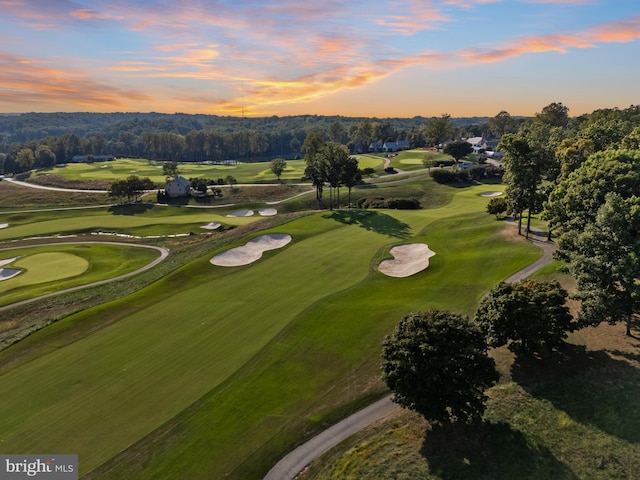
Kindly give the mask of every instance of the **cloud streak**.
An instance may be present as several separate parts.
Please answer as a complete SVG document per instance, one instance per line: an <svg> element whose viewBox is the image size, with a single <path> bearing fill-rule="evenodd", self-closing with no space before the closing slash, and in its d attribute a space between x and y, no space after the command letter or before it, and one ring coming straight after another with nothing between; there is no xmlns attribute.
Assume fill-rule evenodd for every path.
<svg viewBox="0 0 640 480"><path fill-rule="evenodd" d="M102 109L155 108L160 104L183 111L204 111L214 105L223 113L273 113L281 105L313 102L342 90L364 88L409 67L460 69L468 65L504 62L525 54L568 54L575 49L597 49L604 44L633 42L640 39L640 15L572 31L524 35L495 41L494 45L479 47L473 39L460 46L456 35L466 18L495 6L494 15L509 7L500 0L410 0L389 2L329 0L321 3L292 0L249 0L241 2L191 0L187 2L155 1L132 2L95 0L91 1L0 0L0 12L11 21L4 23L5 53L0 56L0 108L14 110L22 104L34 105L45 100L52 106ZM18 29L11 37L9 25L17 23L26 33L45 31L40 44L46 45L49 38L60 38L55 48L56 65L28 51ZM522 0L522 4L571 5L578 9L589 8L589 0ZM76 32L89 41L95 36L94 50L72 43ZM24 45L25 55L16 53ZM160 102L168 93L171 100ZM447 41L457 45L449 50ZM8 44L19 45L14 52Z"/></svg>

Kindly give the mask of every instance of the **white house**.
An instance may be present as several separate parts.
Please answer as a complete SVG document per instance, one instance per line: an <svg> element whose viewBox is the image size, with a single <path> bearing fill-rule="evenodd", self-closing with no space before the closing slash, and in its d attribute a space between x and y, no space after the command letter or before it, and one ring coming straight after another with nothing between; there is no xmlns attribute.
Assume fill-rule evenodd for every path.
<svg viewBox="0 0 640 480"><path fill-rule="evenodd" d="M171 198L182 197L190 195L191 187L190 181L183 177L178 175L176 175L174 179L166 183L165 188L165 192L167 196Z"/></svg>
<svg viewBox="0 0 640 480"><path fill-rule="evenodd" d="M472 137L467 139L466 142L471 144L472 148L475 153L479 153L477 152L482 149L486 150L487 148L487 142L486 137L487 136L483 135L480 137Z"/></svg>
<svg viewBox="0 0 640 480"><path fill-rule="evenodd" d="M369 146L369 152L393 152L410 149L410 144L408 140L399 140L397 141L388 141L383 143L379 142L372 142Z"/></svg>

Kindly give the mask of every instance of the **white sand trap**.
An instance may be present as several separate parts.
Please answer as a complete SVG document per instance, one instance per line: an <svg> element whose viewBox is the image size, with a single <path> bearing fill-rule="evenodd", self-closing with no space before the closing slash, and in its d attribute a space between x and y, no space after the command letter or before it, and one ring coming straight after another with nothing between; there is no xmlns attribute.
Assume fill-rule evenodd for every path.
<svg viewBox="0 0 640 480"><path fill-rule="evenodd" d="M225 215L228 217L246 217L253 216L254 212L251 210L243 210Z"/></svg>
<svg viewBox="0 0 640 480"><path fill-rule="evenodd" d="M15 257L7 259L1 260L0 261L0 268L4 267L4 266L9 264L18 259L20 257Z"/></svg>
<svg viewBox="0 0 640 480"><path fill-rule="evenodd" d="M1 223L0 225L0 229L5 228L7 228L9 225L6 223Z"/></svg>
<svg viewBox="0 0 640 480"><path fill-rule="evenodd" d="M258 211L259 215L264 216L274 216L277 214L277 210L274 208L265 208L267 209L262 209Z"/></svg>
<svg viewBox="0 0 640 480"><path fill-rule="evenodd" d="M492 192L485 192L479 195L482 197L494 197L499 196L503 194L504 193L499 191L496 191Z"/></svg>
<svg viewBox="0 0 640 480"><path fill-rule="evenodd" d="M383 273L392 277L407 277L417 273L425 269L429 266L429 258L435 255L435 252L431 251L426 244L405 244L395 246L390 249L390 253L394 258L381 261L378 268Z"/></svg>
<svg viewBox="0 0 640 480"><path fill-rule="evenodd" d="M200 227L204 229L213 230L217 229L222 225L219 223L215 222L211 222L207 224Z"/></svg>
<svg viewBox="0 0 640 480"><path fill-rule="evenodd" d="M265 234L248 241L246 245L228 250L213 257L210 261L213 265L229 267L248 265L256 261L262 257L263 252L284 247L292 240L291 236L287 234Z"/></svg>

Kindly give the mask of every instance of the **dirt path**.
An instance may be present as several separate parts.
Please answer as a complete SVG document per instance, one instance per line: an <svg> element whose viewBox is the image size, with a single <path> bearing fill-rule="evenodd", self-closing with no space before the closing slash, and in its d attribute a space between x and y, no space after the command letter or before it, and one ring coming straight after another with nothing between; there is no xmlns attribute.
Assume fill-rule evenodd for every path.
<svg viewBox="0 0 640 480"><path fill-rule="evenodd" d="M374 422L382 418L396 408L401 408L391 401L391 396L388 396L344 419L301 445L281 459L265 476L263 480L293 480L307 465L340 442ZM541 239L539 232L534 232L529 239L543 250L543 255L536 261L507 278L505 282L510 283L522 280L549 263L553 258L553 253L556 244Z"/></svg>

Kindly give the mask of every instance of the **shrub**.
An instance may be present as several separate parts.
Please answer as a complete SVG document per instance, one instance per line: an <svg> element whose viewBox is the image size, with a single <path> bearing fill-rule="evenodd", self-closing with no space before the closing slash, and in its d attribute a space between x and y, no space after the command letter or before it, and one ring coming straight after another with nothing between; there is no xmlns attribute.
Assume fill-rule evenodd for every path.
<svg viewBox="0 0 640 480"><path fill-rule="evenodd" d="M362 198L357 201L357 206L364 209L371 208L407 209L418 209L422 208L418 198L392 198L386 199L383 197L374 197L372 198Z"/></svg>

